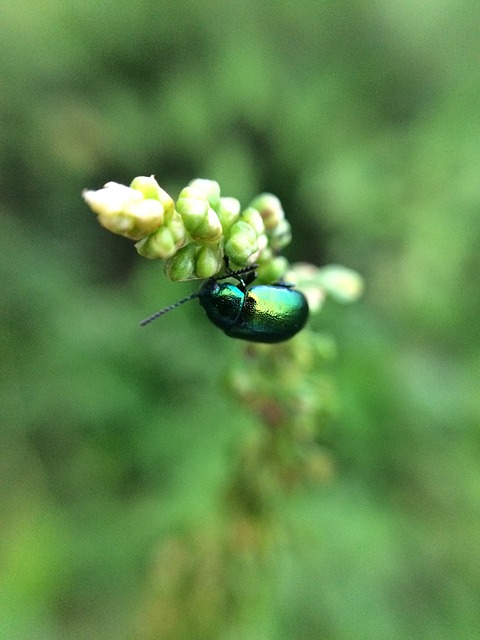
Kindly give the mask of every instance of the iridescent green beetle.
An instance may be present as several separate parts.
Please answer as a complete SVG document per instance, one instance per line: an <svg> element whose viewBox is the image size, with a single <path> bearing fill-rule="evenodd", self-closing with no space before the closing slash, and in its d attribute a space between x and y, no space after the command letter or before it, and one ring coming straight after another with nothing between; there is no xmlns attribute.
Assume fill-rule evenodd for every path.
<svg viewBox="0 0 480 640"><path fill-rule="evenodd" d="M277 343L290 339L305 326L309 313L308 303L304 295L289 284L259 285L248 287L256 277L255 265L215 278L209 278L202 286L199 291L157 312L139 323L143 326L188 301L197 298L212 323L224 331L227 336L260 343ZM218 282L232 277L238 283Z"/></svg>

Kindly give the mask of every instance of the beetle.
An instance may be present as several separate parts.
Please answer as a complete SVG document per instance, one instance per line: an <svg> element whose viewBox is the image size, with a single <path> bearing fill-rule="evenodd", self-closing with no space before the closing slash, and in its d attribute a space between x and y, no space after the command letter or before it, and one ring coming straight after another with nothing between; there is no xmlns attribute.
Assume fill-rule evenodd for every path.
<svg viewBox="0 0 480 640"><path fill-rule="evenodd" d="M256 285L249 287L256 277L255 265L237 271L229 272L222 276L209 278L198 291L159 311L142 321L140 325L145 326L157 318L190 300L198 298L210 321L224 332L227 336L253 342L266 343L278 343L289 339L299 332L306 324L309 313L308 303L303 293L293 288L292 284L280 283L269 285ZM236 283L218 281L234 279Z"/></svg>

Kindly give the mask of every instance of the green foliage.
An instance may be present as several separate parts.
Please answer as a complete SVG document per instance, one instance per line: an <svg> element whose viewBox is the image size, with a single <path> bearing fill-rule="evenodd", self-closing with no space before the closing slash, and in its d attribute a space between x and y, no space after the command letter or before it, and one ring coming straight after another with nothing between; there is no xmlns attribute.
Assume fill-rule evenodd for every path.
<svg viewBox="0 0 480 640"><path fill-rule="evenodd" d="M0 65L1 320L1 512L0 637L80 640L141 637L172 624L172 615L198 611L189 601L177 610L167 597L158 611L159 566L188 568L204 611L237 612L227 627L204 617L204 637L270 638L274 640L368 638L474 639L478 636L480 488L478 364L478 211L480 207L478 3L468 0L437 3L353 2L172 3L52 2L7 3L1 10ZM220 381L238 356L235 345L212 327L194 304L145 334L136 327L141 317L190 293L187 286L167 282L157 265L137 257L129 242L100 230L78 197L83 188L154 173L168 193L177 194L193 175L210 176L243 202L264 191L278 194L294 232L290 258L320 264L338 261L362 273L368 286L363 302L347 310L327 303L314 325L335 335L339 356L334 368L339 397L338 417L316 437L336 463L331 485L277 501L278 532L266 534L265 553L276 557L275 564L253 554L262 531L240 518L231 533L238 546L225 543L225 482L239 458L232 453L258 429L257 417L235 403ZM184 638L203 637L189 623ZM184 546L198 553L188 566ZM203 531L189 547L191 531ZM229 572L217 575L218 560Z"/></svg>

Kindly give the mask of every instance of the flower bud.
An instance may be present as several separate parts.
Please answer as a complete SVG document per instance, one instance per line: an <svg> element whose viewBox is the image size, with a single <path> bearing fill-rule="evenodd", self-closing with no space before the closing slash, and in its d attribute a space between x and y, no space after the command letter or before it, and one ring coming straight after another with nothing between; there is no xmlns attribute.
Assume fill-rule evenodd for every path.
<svg viewBox="0 0 480 640"><path fill-rule="evenodd" d="M206 179L202 179L198 178L190 182L188 186L193 188L203 193L205 198L209 201L211 207L216 210L218 208L220 200L220 187L217 181Z"/></svg>
<svg viewBox="0 0 480 640"><path fill-rule="evenodd" d="M191 236L195 241L200 242L218 243L223 234L223 229L217 214L212 208L209 208L206 216L202 222L197 227L195 230L189 230Z"/></svg>
<svg viewBox="0 0 480 640"><path fill-rule="evenodd" d="M182 197L177 202L177 210L181 217L188 231L194 240L204 242L215 242L221 239L222 233L222 227L219 219L214 210L210 208L207 200ZM187 190L183 189L182 193Z"/></svg>
<svg viewBox="0 0 480 640"><path fill-rule="evenodd" d="M258 262L263 265L263 264L268 262L273 259L274 255L274 254L272 250L268 244L268 238L267 240L267 246L264 247L261 252ZM260 238L257 238L257 242L261 240L263 236L260 236Z"/></svg>
<svg viewBox="0 0 480 640"><path fill-rule="evenodd" d="M282 256L278 256L260 265L257 269L257 274L259 282L264 283L272 284L283 281L289 265L288 260Z"/></svg>
<svg viewBox="0 0 480 640"><path fill-rule="evenodd" d="M286 219L282 219L275 228L268 232L269 242L270 246L273 251L277 252L284 247L290 243L291 239L291 229L290 225Z"/></svg>
<svg viewBox="0 0 480 640"><path fill-rule="evenodd" d="M150 199L145 199L140 202L135 202L127 205L123 212L125 216L131 216L135 222L134 228L138 234L142 234L143 236L154 231L164 223L164 210L162 205L158 200Z"/></svg>
<svg viewBox="0 0 480 640"><path fill-rule="evenodd" d="M273 230L278 224L284 220L285 216L280 200L274 195L269 193L263 193L254 198L250 204L250 207L253 207L259 211L264 223L266 229L269 231Z"/></svg>
<svg viewBox="0 0 480 640"><path fill-rule="evenodd" d="M360 275L355 271L339 265L328 265L318 270L318 281L324 288L327 293L338 302L345 303L350 303L356 301L362 295L364 287L364 282Z"/></svg>
<svg viewBox="0 0 480 640"><path fill-rule="evenodd" d="M133 202L141 202L144 198L142 193L136 189L131 188L114 182L107 182L102 189L96 190L84 190L82 195L85 201L95 213L107 215L120 212L129 204Z"/></svg>
<svg viewBox="0 0 480 640"><path fill-rule="evenodd" d="M183 221L181 217L177 211L174 211L172 218L165 224L171 233L177 249L182 247L185 244L187 236L187 231Z"/></svg>
<svg viewBox="0 0 480 640"><path fill-rule="evenodd" d="M190 185L183 188L178 197L177 201L185 198L203 201L208 201L208 199L203 191L199 188Z"/></svg>
<svg viewBox="0 0 480 640"><path fill-rule="evenodd" d="M268 247L268 237L264 234L260 234L257 238L257 250L250 257L250 262L261 262L263 263L267 261L268 257L271 257L271 252Z"/></svg>
<svg viewBox="0 0 480 640"><path fill-rule="evenodd" d="M169 228L164 226L159 228L157 231L136 243L135 247L141 256L151 259L155 259L159 258L164 259L169 258L175 254L177 249L172 233Z"/></svg>
<svg viewBox="0 0 480 640"><path fill-rule="evenodd" d="M285 281L294 285L306 296L309 306L310 311L314 313L320 311L326 298L324 287L319 283L318 276L319 272L318 268L313 265L306 263L297 263L292 266L285 275Z"/></svg>
<svg viewBox="0 0 480 640"><path fill-rule="evenodd" d="M238 199L231 197L221 197L217 213L222 226L223 231L225 234L239 218L241 206Z"/></svg>
<svg viewBox="0 0 480 640"><path fill-rule="evenodd" d="M136 240L140 240L155 230L164 222L164 207L158 200L150 199L145 199L143 194L138 190L109 181L104 188L96 191L84 191L83 196L85 201L98 216L100 224L114 233Z"/></svg>
<svg viewBox="0 0 480 640"><path fill-rule="evenodd" d="M268 239L266 235L267 234L261 233L257 238L258 251L262 256L263 257L263 252L267 250L268 246Z"/></svg>
<svg viewBox="0 0 480 640"><path fill-rule="evenodd" d="M250 258L258 249L257 238L254 228L246 222L240 220L233 225L231 229L229 238L225 244L225 252L232 263L242 266L247 264Z"/></svg>
<svg viewBox="0 0 480 640"><path fill-rule="evenodd" d="M173 215L175 208L174 202L170 195L159 186L153 175L149 177L143 176L139 176L134 179L131 184L130 187L138 190L143 193L145 198L158 200L163 205L165 218L168 221Z"/></svg>
<svg viewBox="0 0 480 640"><path fill-rule="evenodd" d="M198 250L198 246L194 243L190 243L177 251L175 255L166 261L164 269L167 277L172 281L182 281L194 278L195 262L196 254Z"/></svg>
<svg viewBox="0 0 480 640"><path fill-rule="evenodd" d="M182 196L177 200L176 207L177 211L181 216L188 229L190 226L194 228L200 224L207 214L209 208L209 204L207 200L201 198L187 197ZM185 188L181 193L183 194L186 190Z"/></svg>
<svg viewBox="0 0 480 640"><path fill-rule="evenodd" d="M264 223L260 214L255 208L250 207L241 212L240 219L246 222L251 225L254 229L258 237L261 234L265 231Z"/></svg>
<svg viewBox="0 0 480 640"><path fill-rule="evenodd" d="M203 245L200 249L196 256L195 275L199 278L208 278L217 274L220 270L222 266L222 261L223 255L218 246Z"/></svg>

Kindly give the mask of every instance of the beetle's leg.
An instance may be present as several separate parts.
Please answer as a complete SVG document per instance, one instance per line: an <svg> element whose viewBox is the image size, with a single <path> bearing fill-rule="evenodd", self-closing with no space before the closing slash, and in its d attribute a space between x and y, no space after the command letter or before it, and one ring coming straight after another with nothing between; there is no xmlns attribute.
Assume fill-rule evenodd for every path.
<svg viewBox="0 0 480 640"><path fill-rule="evenodd" d="M227 256L224 256L224 260L227 273L224 275L213 279L218 280L229 278L231 277L237 280L240 284L242 289L245 290L246 286L255 280L257 276L256 269L259 266L256 264L233 271L229 268L229 260ZM242 278L240 276L246 276Z"/></svg>
<svg viewBox="0 0 480 640"><path fill-rule="evenodd" d="M257 275L255 269L251 269L247 271L246 272L244 269L229 273L228 276L237 280L240 289L245 292L248 285L249 285L256 279Z"/></svg>
<svg viewBox="0 0 480 640"><path fill-rule="evenodd" d="M246 287L250 284L256 279L257 275L256 269L251 271L246 273L245 274L242 279Z"/></svg>

